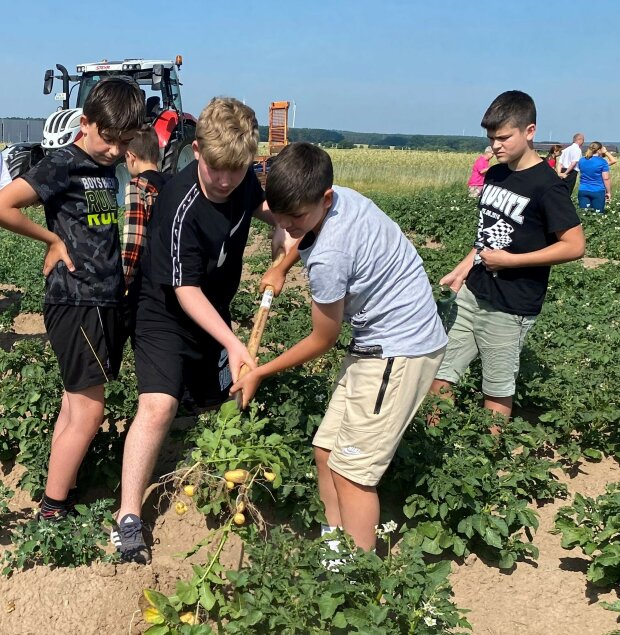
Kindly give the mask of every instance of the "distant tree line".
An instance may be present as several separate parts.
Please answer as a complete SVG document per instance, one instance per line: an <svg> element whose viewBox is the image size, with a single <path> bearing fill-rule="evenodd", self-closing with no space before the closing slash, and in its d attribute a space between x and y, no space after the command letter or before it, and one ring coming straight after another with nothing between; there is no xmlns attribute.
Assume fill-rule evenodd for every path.
<svg viewBox="0 0 620 635"><path fill-rule="evenodd" d="M488 144L488 140L484 137L437 135L415 135L368 133L307 128L290 128L289 133L289 141L305 141L320 144L326 147L351 148L357 145L364 145L374 148L388 148L434 150L464 152L474 152L483 151ZM268 141L268 126L260 126L261 141Z"/></svg>

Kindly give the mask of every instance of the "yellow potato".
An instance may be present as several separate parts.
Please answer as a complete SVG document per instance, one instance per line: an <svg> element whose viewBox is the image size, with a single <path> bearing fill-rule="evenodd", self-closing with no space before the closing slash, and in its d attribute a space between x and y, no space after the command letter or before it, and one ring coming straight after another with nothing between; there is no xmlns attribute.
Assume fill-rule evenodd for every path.
<svg viewBox="0 0 620 635"><path fill-rule="evenodd" d="M224 474L224 478L228 481L232 481L233 483L240 484L244 483L248 480L249 473L247 470L241 469L237 469L228 471Z"/></svg>
<svg viewBox="0 0 620 635"><path fill-rule="evenodd" d="M244 514L239 512L233 516L233 521L236 525L240 526L244 525L246 520Z"/></svg>

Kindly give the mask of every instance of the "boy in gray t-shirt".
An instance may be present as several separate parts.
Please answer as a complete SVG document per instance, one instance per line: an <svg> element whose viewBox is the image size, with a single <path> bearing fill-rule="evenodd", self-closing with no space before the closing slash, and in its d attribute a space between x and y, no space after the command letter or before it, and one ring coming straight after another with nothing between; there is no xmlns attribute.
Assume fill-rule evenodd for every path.
<svg viewBox="0 0 620 635"><path fill-rule="evenodd" d="M308 143L295 143L285 148L272 163L266 190L267 201L279 225L299 242L298 251L308 271L312 298L312 333L283 354L246 375L233 386L231 392L242 390L244 406L250 401L263 378L321 356L336 343L344 320L353 326L353 340L339 374L327 412L313 440L320 492L328 523L322 531L325 535L340 526L352 536L358 546L369 551L375 544L375 528L379 522L379 503L376 486L388 466L407 427L430 386L443 357L447 338L437 313L430 286L419 255L397 225L370 200L347 188L333 186L333 168L328 153ZM274 286L280 290L290 259L271 273Z"/></svg>

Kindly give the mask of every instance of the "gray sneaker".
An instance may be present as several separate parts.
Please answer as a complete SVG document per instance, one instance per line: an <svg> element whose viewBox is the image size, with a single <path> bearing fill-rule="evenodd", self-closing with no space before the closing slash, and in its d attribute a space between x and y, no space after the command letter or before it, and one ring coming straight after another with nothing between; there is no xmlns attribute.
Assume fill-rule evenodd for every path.
<svg viewBox="0 0 620 635"><path fill-rule="evenodd" d="M127 514L118 522L112 530L110 536L111 541L119 552L122 560L126 562L135 562L139 564L149 564L151 561L151 553L143 538L143 524L139 517L133 514Z"/></svg>

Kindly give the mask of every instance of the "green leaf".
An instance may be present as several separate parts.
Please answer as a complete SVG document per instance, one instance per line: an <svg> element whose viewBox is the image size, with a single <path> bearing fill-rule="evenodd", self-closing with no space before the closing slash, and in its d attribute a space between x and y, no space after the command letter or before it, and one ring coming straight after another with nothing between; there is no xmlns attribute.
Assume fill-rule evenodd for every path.
<svg viewBox="0 0 620 635"><path fill-rule="evenodd" d="M212 591L207 585L203 584L200 590L199 597L200 604L202 605L207 612L212 609L216 602L216 598Z"/></svg>
<svg viewBox="0 0 620 635"><path fill-rule="evenodd" d="M326 592L321 595L318 601L318 606L320 610L321 619L326 620L330 619L334 614L337 608L343 603L343 596L334 596L331 594Z"/></svg>
<svg viewBox="0 0 620 635"><path fill-rule="evenodd" d="M189 606L195 604L198 599L198 591L195 585L188 582L181 581L177 581L176 586L176 594L182 603Z"/></svg>
<svg viewBox="0 0 620 635"><path fill-rule="evenodd" d="M484 534L484 539L487 544L497 548L501 549L503 545L501 539L500 535L489 527L487 527Z"/></svg>

